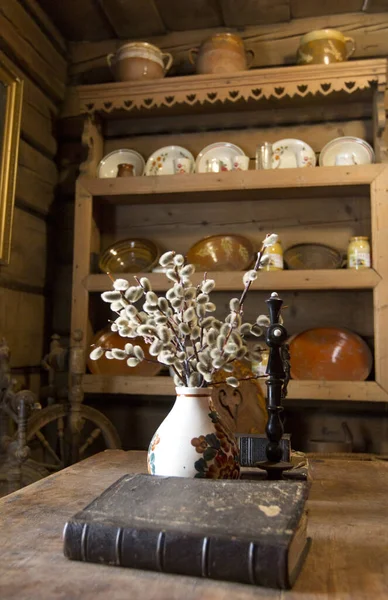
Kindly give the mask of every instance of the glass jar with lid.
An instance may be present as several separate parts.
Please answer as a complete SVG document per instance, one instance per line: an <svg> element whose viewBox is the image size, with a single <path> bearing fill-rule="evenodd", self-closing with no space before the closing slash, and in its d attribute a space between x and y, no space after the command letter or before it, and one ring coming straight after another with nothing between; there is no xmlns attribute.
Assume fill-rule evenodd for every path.
<svg viewBox="0 0 388 600"><path fill-rule="evenodd" d="M266 262L261 268L262 270L267 271L274 271L283 270L283 249L280 240L270 246L266 247L263 256L268 257Z"/></svg>
<svg viewBox="0 0 388 600"><path fill-rule="evenodd" d="M361 269L370 268L371 265L370 248L369 240L367 236L355 236L350 238L347 255L347 267L351 269L355 269L359 270Z"/></svg>

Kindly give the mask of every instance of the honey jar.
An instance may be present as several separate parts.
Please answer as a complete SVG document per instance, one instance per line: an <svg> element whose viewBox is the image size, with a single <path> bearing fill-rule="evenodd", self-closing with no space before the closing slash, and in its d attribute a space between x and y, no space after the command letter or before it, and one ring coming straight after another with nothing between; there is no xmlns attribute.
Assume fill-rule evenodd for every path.
<svg viewBox="0 0 388 600"><path fill-rule="evenodd" d="M263 349L261 354L262 354L261 360L253 360L251 366L252 370L255 375L260 377L265 375L268 364L269 354L269 349Z"/></svg>
<svg viewBox="0 0 388 600"><path fill-rule="evenodd" d="M370 253L370 245L367 236L355 236L350 238L348 249L348 254L347 267L351 269L361 269L370 268L371 264Z"/></svg>
<svg viewBox="0 0 388 600"><path fill-rule="evenodd" d="M134 176L134 167L132 164L126 163L120 163L122 164L118 164L117 177L130 177Z"/></svg>
<svg viewBox="0 0 388 600"><path fill-rule="evenodd" d="M274 271L283 270L283 248L279 239L277 242L270 246L266 247L263 256L268 257L267 261L261 268L266 271Z"/></svg>

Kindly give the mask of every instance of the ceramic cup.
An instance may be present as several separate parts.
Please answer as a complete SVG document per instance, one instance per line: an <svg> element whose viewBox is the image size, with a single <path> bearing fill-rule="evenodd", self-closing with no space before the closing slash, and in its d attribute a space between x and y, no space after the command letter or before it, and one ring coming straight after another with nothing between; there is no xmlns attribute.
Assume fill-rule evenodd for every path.
<svg viewBox="0 0 388 600"><path fill-rule="evenodd" d="M199 48L192 48L189 52L189 59L191 63L195 65L197 74L205 74L228 73L242 71L248 69L253 58L254 54L251 50L245 51L244 43L240 36L230 33L217 33L205 40ZM247 54L250 55L250 61L247 60Z"/></svg>
<svg viewBox="0 0 388 600"><path fill-rule="evenodd" d="M174 173L179 174L191 173L192 171L192 162L189 158L185 158L181 157L181 158L174 159L173 164L174 162Z"/></svg>
<svg viewBox="0 0 388 600"><path fill-rule="evenodd" d="M233 159L233 170L240 170L245 171L249 169L249 157L247 156L242 156L238 155L240 156L235 156Z"/></svg>
<svg viewBox="0 0 388 600"><path fill-rule="evenodd" d="M173 59L172 55L168 53L164 53L157 47L146 42L131 42L120 47L116 54L108 54L107 61L109 66L113 72L114 76L117 81L130 81L154 79L163 78L172 65Z"/></svg>
<svg viewBox="0 0 388 600"><path fill-rule="evenodd" d="M358 164L354 153L340 153L335 156L335 165L337 166L341 166L354 165Z"/></svg>
<svg viewBox="0 0 388 600"><path fill-rule="evenodd" d="M301 38L297 54L297 64L329 64L335 62L339 62L347 60L355 51L355 42L353 38L344 36L340 31L332 29L325 29L321 30L316 30L308 33Z"/></svg>
<svg viewBox="0 0 388 600"><path fill-rule="evenodd" d="M297 167L301 167L312 166L311 164L311 160L307 154L301 150L295 152L296 161L296 165Z"/></svg>
<svg viewBox="0 0 388 600"><path fill-rule="evenodd" d="M117 165L117 177L131 177L135 175L134 167L132 164L128 163L122 163Z"/></svg>

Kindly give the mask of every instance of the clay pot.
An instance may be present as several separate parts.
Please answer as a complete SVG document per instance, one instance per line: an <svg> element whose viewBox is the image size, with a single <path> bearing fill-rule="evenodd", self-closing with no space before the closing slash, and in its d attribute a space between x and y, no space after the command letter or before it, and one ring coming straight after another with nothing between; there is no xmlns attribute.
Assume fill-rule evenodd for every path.
<svg viewBox="0 0 388 600"><path fill-rule="evenodd" d="M160 49L153 45L146 42L135 42L122 45L116 53L107 55L107 61L117 81L130 81L154 79L163 78L172 65L173 59L172 55L168 53L163 53Z"/></svg>
<svg viewBox="0 0 388 600"><path fill-rule="evenodd" d="M329 64L335 62L339 62L347 60L355 51L355 42L353 38L344 36L340 31L331 29L326 29L322 30L316 30L308 33L301 38L297 54L297 64Z"/></svg>
<svg viewBox="0 0 388 600"><path fill-rule="evenodd" d="M190 63L195 64L197 74L215 74L230 73L238 71L243 71L249 68L246 54L250 53L250 61L251 63L254 55L252 50L246 51L243 40L237 35L229 33L218 33L205 40L199 48L192 48L189 52Z"/></svg>
<svg viewBox="0 0 388 600"><path fill-rule="evenodd" d="M127 163L122 163L118 165L117 170L117 177L130 177L134 176L134 165Z"/></svg>

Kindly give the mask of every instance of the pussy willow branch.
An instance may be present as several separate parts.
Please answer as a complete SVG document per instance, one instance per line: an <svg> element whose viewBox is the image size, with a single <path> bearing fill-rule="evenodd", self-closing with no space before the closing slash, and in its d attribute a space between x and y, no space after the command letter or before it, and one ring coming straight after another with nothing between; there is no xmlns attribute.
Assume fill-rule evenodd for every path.
<svg viewBox="0 0 388 600"><path fill-rule="evenodd" d="M243 378L236 378L238 382L245 381L261 379L265 379L269 376L265 375L260 375L262 376L254 376ZM226 383L227 385L227 381L225 380L221 380L223 381L216 382L212 382L212 386L216 385L220 385Z"/></svg>
<svg viewBox="0 0 388 600"><path fill-rule="evenodd" d="M243 303L253 281L249 279L246 284L239 301L239 310L238 314L242 315L243 311ZM237 313L235 310L233 313L233 319L230 324L230 329L226 336L225 341L221 353L221 357L224 355L225 349L231 335L233 328L233 323L236 318ZM263 244L257 255L257 258L254 266L252 270L257 272L259 268L261 258L265 248L264 244ZM212 374L214 374L215 370L213 367Z"/></svg>

